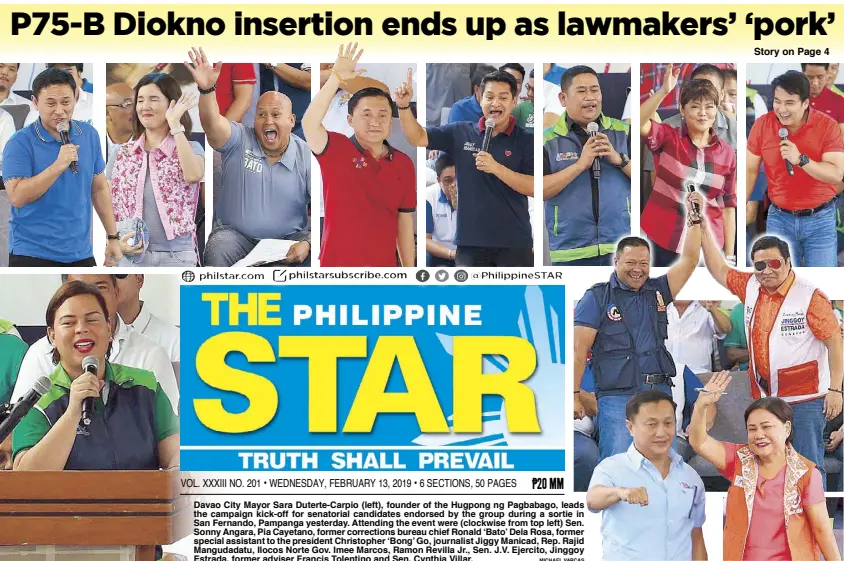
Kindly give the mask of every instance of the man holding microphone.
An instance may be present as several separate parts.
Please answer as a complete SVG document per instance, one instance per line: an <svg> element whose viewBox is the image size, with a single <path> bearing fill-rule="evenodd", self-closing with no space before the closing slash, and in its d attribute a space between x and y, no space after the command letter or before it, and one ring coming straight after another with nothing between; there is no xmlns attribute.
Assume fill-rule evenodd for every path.
<svg viewBox="0 0 844 561"><path fill-rule="evenodd" d="M456 266L533 266L532 239L527 197L533 196L533 135L517 126L512 113L516 105L518 94L516 79L506 72L494 71L483 77L480 87L483 116L478 122L454 122L444 126L423 128L407 108L413 94L410 78L394 91L394 98L398 107L402 129L411 145L447 152L455 163L460 210L457 214L456 238Z"/></svg>
<svg viewBox="0 0 844 561"><path fill-rule="evenodd" d="M774 79L771 84L774 97L773 111L757 118L750 132L747 146L746 185L754 186L763 162L768 179L768 193L772 203L767 218L767 233L789 240L791 247L793 265L812 267L837 265L837 235L835 227L836 198L844 175L844 138L837 122L820 111L810 108L810 89L808 79L799 71L789 71ZM753 191L747 188L748 199Z"/></svg>
<svg viewBox="0 0 844 561"><path fill-rule="evenodd" d="M580 400L581 386L590 350L592 354L591 366L594 376L598 410L597 421L601 459L626 451L631 443L631 435L625 424L624 406L632 395L647 389L657 389L671 395L676 373L675 363L666 346L669 322L667 308L692 275L699 261L701 237L701 219L696 207L691 205L691 194L686 197L688 224L681 257L664 275L650 278L651 254L648 241L637 237L627 237L618 242L614 260L614 271L608 282L596 284L586 291L576 306L574 321L574 399L573 412L575 419L581 419L586 413L585 404Z"/></svg>
<svg viewBox="0 0 844 561"><path fill-rule="evenodd" d="M40 118L16 133L8 142L3 152L3 179L12 206L9 245L9 265L32 267L61 266L96 266L93 255L91 208L92 203L106 231L107 239L105 266L115 265L122 258L112 205L110 187L103 173L105 168L98 133L91 125L71 119L76 105L76 83L71 75L59 69L47 68L33 80L33 101Z"/></svg>
<svg viewBox="0 0 844 561"><path fill-rule="evenodd" d="M559 99L566 112L544 135L543 194L545 201L545 225L549 233L551 262L556 265L581 266L611 265L616 241L630 233L630 183L631 163L628 154L629 125L602 113L603 96L597 73L589 66L575 66L565 71L561 77Z"/></svg>

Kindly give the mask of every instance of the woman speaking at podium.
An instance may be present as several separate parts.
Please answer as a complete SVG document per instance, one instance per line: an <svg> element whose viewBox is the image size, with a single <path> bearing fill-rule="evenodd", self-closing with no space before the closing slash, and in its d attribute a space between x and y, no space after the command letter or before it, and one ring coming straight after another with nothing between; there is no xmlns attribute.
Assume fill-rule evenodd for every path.
<svg viewBox="0 0 844 561"><path fill-rule="evenodd" d="M22 471L51 470L152 470L179 467L179 424L169 400L152 372L109 363L105 359L112 342L106 303L96 287L80 281L63 283L49 303L46 314L47 334L53 348L53 361L57 366L50 378L53 385L27 414L12 433L13 469ZM83 401L92 398L90 412L83 413Z"/></svg>

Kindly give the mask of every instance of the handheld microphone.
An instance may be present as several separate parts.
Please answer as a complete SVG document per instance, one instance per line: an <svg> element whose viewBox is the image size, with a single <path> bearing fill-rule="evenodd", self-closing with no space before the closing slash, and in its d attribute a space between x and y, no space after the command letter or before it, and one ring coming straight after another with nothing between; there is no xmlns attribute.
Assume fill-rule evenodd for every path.
<svg viewBox="0 0 844 561"><path fill-rule="evenodd" d="M788 137L788 133L787 129L783 127L779 129L778 134L781 140L786 140ZM785 162L788 174L793 177L794 172L792 163L786 159Z"/></svg>
<svg viewBox="0 0 844 561"><path fill-rule="evenodd" d="M593 160L592 167L592 172L593 176L596 180L600 178L600 173L601 173L599 157L597 157ZM590 122L587 126L587 131L590 137L595 137L598 133L599 128L597 122Z"/></svg>
<svg viewBox="0 0 844 561"><path fill-rule="evenodd" d="M37 379L32 389L14 405L5 420L0 423L0 442L6 439L15 427L44 394L50 390L52 383L48 377L42 376Z"/></svg>
<svg viewBox="0 0 844 561"><path fill-rule="evenodd" d="M88 397L83 400L82 407L82 413L81 424L87 426L91 424L92 420L92 413L94 409L94 398ZM96 376L98 372L99 364L98 359L92 356L86 356L82 362L82 369L83 373L91 373Z"/></svg>
<svg viewBox="0 0 844 561"><path fill-rule="evenodd" d="M481 151L488 152L488 149L492 135L493 130L495 126L496 121L494 117L488 117L485 121L485 133L482 145Z"/></svg>
<svg viewBox="0 0 844 561"><path fill-rule="evenodd" d="M696 191L695 185L693 181L686 181L686 188L687 192L692 193ZM700 215L700 207L697 202L693 201L692 206L695 214Z"/></svg>
<svg viewBox="0 0 844 561"><path fill-rule="evenodd" d="M62 145L70 143L69 136L69 126L67 122L63 121L57 125L57 129L60 135ZM76 161L70 162L70 168L73 174L78 174L78 165Z"/></svg>

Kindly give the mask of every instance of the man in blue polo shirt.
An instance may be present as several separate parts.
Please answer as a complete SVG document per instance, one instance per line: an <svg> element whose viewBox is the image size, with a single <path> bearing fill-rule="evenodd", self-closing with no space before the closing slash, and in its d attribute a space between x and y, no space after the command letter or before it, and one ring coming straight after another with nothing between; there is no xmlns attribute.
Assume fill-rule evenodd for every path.
<svg viewBox="0 0 844 561"><path fill-rule="evenodd" d="M482 92L481 82L486 75L497 70L492 66L483 64L477 66L471 80L472 89L472 93L454 103L449 111L448 120L448 124L464 121L475 123L481 118L483 114L480 103Z"/></svg>
<svg viewBox="0 0 844 561"><path fill-rule="evenodd" d="M691 276L699 260L701 241L700 220L695 223L690 219L681 257L665 275L650 279L650 247L644 239L636 237L623 238L618 244L614 260L614 272L608 282L597 284L590 288L576 306L574 324L574 418L584 417L585 409L579 394L588 354L592 352L592 368L598 405L597 421L601 459L628 449L631 437L624 423L624 406L630 396L644 389L657 388L671 395L676 368L673 359L666 348L665 341L668 335L668 321L667 308ZM689 210L689 217L698 216Z"/></svg>
<svg viewBox="0 0 844 561"><path fill-rule="evenodd" d="M427 266L453 266L456 253L454 238L456 230L457 196L456 174L454 163L449 155L443 153L435 163L435 169L437 176L437 184L428 187L426 193L426 242Z"/></svg>
<svg viewBox="0 0 844 561"><path fill-rule="evenodd" d="M259 97L253 127L230 121L221 114L214 92L221 72L221 66L210 64L203 50L195 49L189 53L192 65L187 68L192 73L200 92L199 110L200 120L210 145L222 155L222 175L219 189L215 186L215 223L205 247L204 262L206 266L229 267L246 257L262 239L281 239L294 241L281 264L292 266L310 265L310 235L308 209L310 202L310 155L306 143L291 132L296 122L290 99L282 93L268 91Z"/></svg>
<svg viewBox="0 0 844 561"><path fill-rule="evenodd" d="M624 405L626 428L632 435L632 443L624 450L602 461L593 472L586 498L589 511L602 513L601 532L604 561L637 561L644 559L655 561L686 561L708 559L702 529L705 519L705 490L701 478L671 446L676 431L675 418L676 405L669 394L658 390L647 390L634 395Z"/></svg>
<svg viewBox="0 0 844 561"><path fill-rule="evenodd" d="M400 112L401 127L411 145L447 152L455 162L460 210L457 215L456 239L456 266L533 266L532 239L527 197L534 195L533 174L533 135L517 126L511 114L516 105L518 92L515 78L506 72L496 71L485 76L481 83L483 118L476 122L458 122L439 127L423 128L409 111ZM405 105L412 95L412 87L408 81L394 91L399 106ZM488 152L481 151L488 122L493 127Z"/></svg>
<svg viewBox="0 0 844 561"><path fill-rule="evenodd" d="M561 77L559 98L566 112L544 135L544 163L543 196L545 200L545 226L548 230L552 262L556 265L610 265L616 241L630 233L630 180L631 166L628 150L629 124L606 116L602 112L602 93L597 73L589 66L575 66L565 71ZM594 123L599 127L594 135L587 133L587 126Z"/></svg>
<svg viewBox="0 0 844 561"><path fill-rule="evenodd" d="M3 152L3 173L5 186L12 206L10 225L9 266L96 266L93 255L91 209L92 203L106 231L107 241L105 265L114 266L122 258L112 205L110 187L103 173L105 167L98 133L91 125L71 119L76 103L76 82L68 72L49 67L33 80L33 101L40 118L16 133L7 144ZM68 143L63 143L58 128L68 126Z"/></svg>

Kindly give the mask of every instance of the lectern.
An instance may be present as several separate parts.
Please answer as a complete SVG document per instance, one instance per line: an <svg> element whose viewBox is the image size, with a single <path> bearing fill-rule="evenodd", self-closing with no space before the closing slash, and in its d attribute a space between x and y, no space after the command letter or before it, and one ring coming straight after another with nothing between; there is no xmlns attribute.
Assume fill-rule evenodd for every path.
<svg viewBox="0 0 844 561"><path fill-rule="evenodd" d="M22 472L0 471L0 546L43 545L95 547L100 546L135 546L137 561L154 561L155 546L172 544L193 532L188 498L180 495L179 470L162 471L90 471Z"/></svg>

